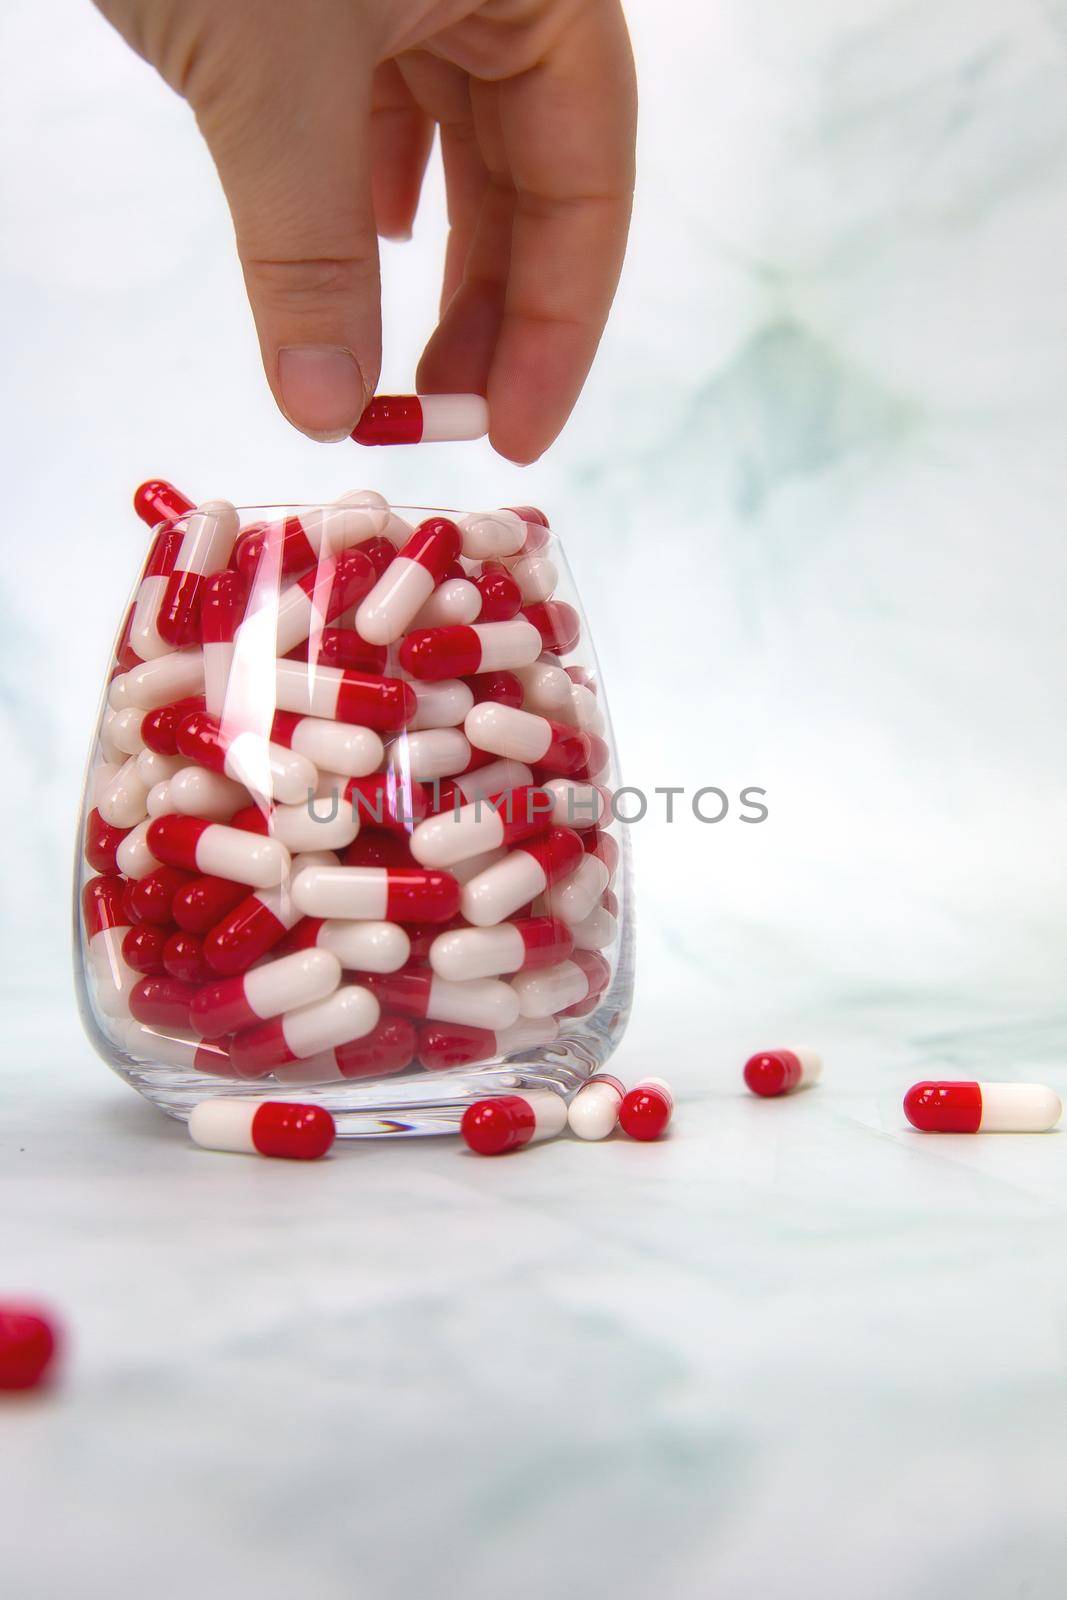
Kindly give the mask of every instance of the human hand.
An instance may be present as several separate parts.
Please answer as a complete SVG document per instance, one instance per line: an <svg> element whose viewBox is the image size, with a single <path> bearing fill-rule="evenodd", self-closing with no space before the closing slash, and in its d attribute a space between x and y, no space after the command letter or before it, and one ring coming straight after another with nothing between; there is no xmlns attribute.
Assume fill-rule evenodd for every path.
<svg viewBox="0 0 1067 1600"><path fill-rule="evenodd" d="M519 463L533 460L552 442L570 413L596 352L621 270L632 200L635 116L634 66L618 0L187 0L96 0L101 12L192 106L226 192L269 385L284 415L313 439L336 440L348 436L377 385L380 365L380 282L376 235L398 239L409 235L436 126L440 131L450 219L438 324L424 351L416 382L422 392L479 392L488 397L494 448Z"/></svg>

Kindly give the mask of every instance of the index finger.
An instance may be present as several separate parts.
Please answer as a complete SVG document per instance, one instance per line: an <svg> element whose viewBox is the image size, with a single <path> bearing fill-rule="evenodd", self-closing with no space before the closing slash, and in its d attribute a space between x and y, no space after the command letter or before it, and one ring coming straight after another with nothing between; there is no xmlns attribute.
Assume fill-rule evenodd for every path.
<svg viewBox="0 0 1067 1600"><path fill-rule="evenodd" d="M622 13L615 0L602 0L562 33L544 61L519 77L499 84L499 124L516 198L504 312L490 368L488 390L492 444L503 455L523 463L536 459L558 434L573 407L595 356L621 272L632 204L636 118L636 96L632 55Z"/></svg>

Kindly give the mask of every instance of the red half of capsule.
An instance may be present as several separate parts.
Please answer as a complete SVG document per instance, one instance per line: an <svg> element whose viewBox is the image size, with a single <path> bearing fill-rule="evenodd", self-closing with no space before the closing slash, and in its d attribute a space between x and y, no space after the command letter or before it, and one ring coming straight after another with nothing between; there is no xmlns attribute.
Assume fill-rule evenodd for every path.
<svg viewBox="0 0 1067 1600"><path fill-rule="evenodd" d="M44 1382L53 1364L58 1345L58 1336L52 1320L38 1308L12 1303L0 1303L0 1391L10 1392L25 1391L39 1386Z"/></svg>
<svg viewBox="0 0 1067 1600"><path fill-rule="evenodd" d="M406 781L400 772L390 771L351 779L344 787L344 801L353 806L361 825L408 836L415 825L429 814L429 797L425 786L416 780Z"/></svg>
<svg viewBox="0 0 1067 1600"><path fill-rule="evenodd" d="M391 563L396 553L396 548L390 540L383 536L374 536L358 543L354 548L365 555L372 565L376 579L381 576Z"/></svg>
<svg viewBox="0 0 1067 1600"><path fill-rule="evenodd" d="M214 972L225 976L245 972L272 949L286 935L287 927L256 894L246 896L209 931L204 941L205 959Z"/></svg>
<svg viewBox="0 0 1067 1600"><path fill-rule="evenodd" d="M461 1134L468 1147L474 1152L484 1155L498 1155L519 1148L529 1142L536 1130L536 1119L532 1108L522 1096L513 1095L480 1100L467 1107L461 1122Z"/></svg>
<svg viewBox="0 0 1067 1600"><path fill-rule="evenodd" d="M513 620L522 608L522 594L518 584L503 564L483 563L482 572L472 581L481 598L481 609L477 620L484 622Z"/></svg>
<svg viewBox="0 0 1067 1600"><path fill-rule="evenodd" d="M619 1126L629 1137L642 1142L651 1142L661 1137L670 1122L673 1109L671 1097L659 1087L651 1084L639 1084L622 1099L619 1115Z"/></svg>
<svg viewBox="0 0 1067 1600"><path fill-rule="evenodd" d="M146 836L148 848L155 858L173 868L180 868L185 873L197 873L197 850L200 840L209 828L219 826L207 819L190 815L172 813L155 818L150 824ZM183 875L183 884L189 880Z"/></svg>
<svg viewBox="0 0 1067 1600"><path fill-rule="evenodd" d="M803 1069L801 1063L793 1052L786 1050L776 1050L753 1055L746 1062L743 1069L743 1079L751 1092L761 1097L774 1097L787 1093L800 1083Z"/></svg>
<svg viewBox="0 0 1067 1600"><path fill-rule="evenodd" d="M167 938L162 954L162 963L165 970L172 976L195 985L202 985L214 976L204 957L202 940L195 934L180 930L173 933Z"/></svg>
<svg viewBox="0 0 1067 1600"><path fill-rule="evenodd" d="M444 923L458 914L460 901L460 885L452 874L434 869L393 867L387 869L388 875L385 919L403 923Z"/></svg>
<svg viewBox="0 0 1067 1600"><path fill-rule="evenodd" d="M908 1121L919 1131L942 1133L977 1133L980 1129L982 1117L982 1098L979 1083L972 1081L948 1082L924 1081L911 1086L904 1097L903 1108Z"/></svg>
<svg viewBox="0 0 1067 1600"><path fill-rule="evenodd" d="M520 847L523 851L533 857L542 868L548 885L552 885L570 874L580 862L583 854L580 836L573 830L565 828L552 828L541 836L527 841Z"/></svg>
<svg viewBox="0 0 1067 1600"><path fill-rule="evenodd" d="M130 920L126 912L125 887L121 880L115 877L97 876L87 881L82 890L82 916L87 939L92 939L97 933L109 928L128 925Z"/></svg>
<svg viewBox="0 0 1067 1600"><path fill-rule="evenodd" d="M416 1035L413 1023L407 1017L383 1017L371 1033L357 1040L335 1047L334 1056L338 1068L345 1078L354 1078L390 1075L404 1070L415 1057Z"/></svg>
<svg viewBox="0 0 1067 1600"><path fill-rule="evenodd" d="M288 659L312 660L316 663L348 671L381 675L384 671L388 653L386 647L372 645L366 642L355 628L336 627L324 629L312 639L305 641L289 653Z"/></svg>
<svg viewBox="0 0 1067 1600"><path fill-rule="evenodd" d="M357 548L342 551L336 558L327 558L298 580L299 586L320 610L324 610L325 620L332 621L343 611L358 604L372 588L376 580L374 568L367 556Z"/></svg>
<svg viewBox="0 0 1067 1600"><path fill-rule="evenodd" d="M184 698L146 712L141 721L140 732L145 745L154 752L166 755L178 754L176 735L178 727L185 717L197 711L204 711L204 697L194 696Z"/></svg>
<svg viewBox="0 0 1067 1600"><path fill-rule="evenodd" d="M176 570L171 573L156 616L156 628L160 636L177 651L196 644L200 636L200 612L206 577L201 573Z"/></svg>
<svg viewBox="0 0 1067 1600"><path fill-rule="evenodd" d="M196 709L188 712L177 721L174 735L176 751L208 770L224 775L227 744L221 730L220 719L201 709Z"/></svg>
<svg viewBox="0 0 1067 1600"><path fill-rule="evenodd" d="M252 1143L259 1154L277 1158L311 1160L323 1157L333 1144L336 1134L336 1126L332 1115L320 1106L278 1101L266 1101L257 1108L253 1117L250 1132Z"/></svg>
<svg viewBox="0 0 1067 1600"><path fill-rule="evenodd" d="M403 728L416 713L417 698L410 684L394 678L344 670L339 679L334 717L338 720L367 727L382 732L395 732Z"/></svg>
<svg viewBox="0 0 1067 1600"><path fill-rule="evenodd" d="M218 877L203 875L193 879L177 891L172 904L172 916L179 929L202 936L211 929L230 911L248 896L248 886Z"/></svg>
<svg viewBox="0 0 1067 1600"><path fill-rule="evenodd" d="M386 867L413 867L417 864L411 854L407 832L393 832L371 827L362 827L356 839L344 849L342 856L342 864L349 866Z"/></svg>
<svg viewBox="0 0 1067 1600"><path fill-rule="evenodd" d="M430 969L407 969L388 974L361 974L361 984L373 993L383 1008L387 1007L394 1012L406 1017L425 1018L434 976Z"/></svg>
<svg viewBox="0 0 1067 1600"><path fill-rule="evenodd" d="M159 529L150 547L142 575L144 579L162 576L169 576L174 569L184 536L182 527L164 526Z"/></svg>
<svg viewBox="0 0 1067 1600"><path fill-rule="evenodd" d="M522 615L536 627L541 636L544 650L560 655L568 653L576 648L581 636L580 619L575 609L564 602L550 600L529 605L523 608Z"/></svg>
<svg viewBox="0 0 1067 1600"><path fill-rule="evenodd" d="M290 516L279 522L269 523L259 522L246 527L237 538L231 558L233 565L247 577L251 578L264 555L268 553L272 563L276 562L279 575L287 575L315 564L318 559L318 553L308 539L303 523L298 516Z"/></svg>
<svg viewBox="0 0 1067 1600"><path fill-rule="evenodd" d="M155 976L164 972L163 951L168 939L168 928L149 924L141 924L128 927L122 941L122 955L128 966L145 976Z"/></svg>
<svg viewBox="0 0 1067 1600"><path fill-rule="evenodd" d="M202 644L231 643L244 616L248 597L248 584L242 573L228 569L213 574L206 579L203 589L200 611L200 631Z"/></svg>
<svg viewBox="0 0 1067 1600"><path fill-rule="evenodd" d="M266 836L270 836L270 824L269 817L254 803L237 811L229 820L228 826L244 831Z"/></svg>
<svg viewBox="0 0 1067 1600"><path fill-rule="evenodd" d="M197 990L195 985L167 975L143 977L131 990L129 998L130 1015L145 1026L189 1030L191 1023L190 1007Z"/></svg>
<svg viewBox="0 0 1067 1600"><path fill-rule="evenodd" d="M528 971L555 965L571 957L574 949L573 934L567 924L558 918L549 916L539 916L519 919L511 918L512 924L522 939L524 948L523 970Z"/></svg>
<svg viewBox="0 0 1067 1600"><path fill-rule="evenodd" d="M437 585L444 581L447 570L458 560L462 549L462 537L455 523L445 517L434 517L421 522L400 550L398 555L417 563L430 573Z"/></svg>
<svg viewBox="0 0 1067 1600"><path fill-rule="evenodd" d="M129 883L126 893L126 908L134 922L162 925L173 921L173 904L176 894L189 882L189 874L172 864L164 864L142 878Z"/></svg>
<svg viewBox="0 0 1067 1600"><path fill-rule="evenodd" d="M368 446L420 443L423 431L423 412L419 397L415 395L390 396L378 395L373 398L365 409L350 437L357 442Z"/></svg>
<svg viewBox="0 0 1067 1600"><path fill-rule="evenodd" d="M609 873L609 882L614 879L620 857L620 848L617 841L612 835L604 833L598 826L583 831L582 836L583 848L585 852L597 855L604 863Z"/></svg>
<svg viewBox="0 0 1067 1600"><path fill-rule="evenodd" d="M147 480L134 491L133 506L138 517L151 527L163 521L172 520L185 515L194 509L194 503L166 480Z"/></svg>
<svg viewBox="0 0 1067 1600"><path fill-rule="evenodd" d="M433 1022L421 1027L418 1034L418 1056L423 1067L429 1070L445 1070L463 1066L492 1058L497 1052L496 1033L490 1030L459 1024Z"/></svg>
<svg viewBox="0 0 1067 1600"><path fill-rule="evenodd" d="M86 861L95 872L107 876L116 875L119 870L116 859L116 850L131 830L115 827L105 822L95 807L87 816L84 849Z"/></svg>
<svg viewBox="0 0 1067 1600"><path fill-rule="evenodd" d="M553 796L537 785L523 785L489 797L486 805L494 808L500 819L502 833L501 844L511 847L545 832L554 806Z"/></svg>
<svg viewBox="0 0 1067 1600"><path fill-rule="evenodd" d="M428 682L466 676L479 671L482 660L482 649L480 637L473 627L465 624L413 630L403 641L399 654L401 666L411 677Z"/></svg>
<svg viewBox="0 0 1067 1600"><path fill-rule="evenodd" d="M467 680L476 704L487 702L493 702L520 709L524 699L524 691L522 683L516 674L505 670L472 675Z"/></svg>

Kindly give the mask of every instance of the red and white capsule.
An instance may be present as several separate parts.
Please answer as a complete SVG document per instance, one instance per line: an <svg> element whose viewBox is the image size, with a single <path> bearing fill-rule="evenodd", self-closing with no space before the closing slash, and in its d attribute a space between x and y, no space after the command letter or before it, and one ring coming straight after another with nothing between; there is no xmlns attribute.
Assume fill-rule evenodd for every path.
<svg viewBox="0 0 1067 1600"><path fill-rule="evenodd" d="M316 948L330 952L345 970L381 973L392 973L404 967L411 955L411 942L408 932L398 924L384 921L366 921L304 917L287 935L281 946L285 951Z"/></svg>
<svg viewBox="0 0 1067 1600"><path fill-rule="evenodd" d="M388 645L400 638L460 554L461 536L456 524L445 518L436 516L420 524L358 608L355 621L359 634L372 644Z"/></svg>
<svg viewBox="0 0 1067 1600"><path fill-rule="evenodd" d="M466 1108L461 1123L461 1134L469 1149L481 1155L497 1155L521 1148L528 1144L557 1136L567 1124L567 1106L561 1095L550 1089L526 1089L523 1093L479 1100Z"/></svg>
<svg viewBox="0 0 1067 1600"><path fill-rule="evenodd" d="M440 978L458 982L534 970L555 965L566 960L574 949L574 941L566 924L555 918L538 916L502 923L494 927L452 929L439 934L430 946L429 963Z"/></svg>
<svg viewBox="0 0 1067 1600"><path fill-rule="evenodd" d="M232 1063L238 1076L249 1078L264 1076L276 1067L295 1059L305 1059L370 1033L379 1022L379 1004L367 988L343 985L324 999L242 1030L234 1035L230 1045Z"/></svg>
<svg viewBox="0 0 1067 1600"><path fill-rule="evenodd" d="M374 1029L366 1035L305 1060L288 1063L274 1069L274 1079L282 1084L335 1082L340 1080L393 1075L410 1065L415 1056L416 1036L414 1024L408 1018L382 1017Z"/></svg>
<svg viewBox="0 0 1067 1600"><path fill-rule="evenodd" d="M552 966L520 972L513 980L512 987L517 995L521 1014L526 1017L539 1018L563 1012L569 1007L578 1005L602 991L611 973L603 959L593 952L573 950L570 957Z"/></svg>
<svg viewBox="0 0 1067 1600"><path fill-rule="evenodd" d="M273 1100L219 1097L199 1102L193 1109L188 1120L189 1137L202 1148L223 1152L257 1154L267 1157L303 1160L319 1159L326 1154L334 1142L336 1131L333 1116L321 1107Z"/></svg>
<svg viewBox="0 0 1067 1600"><path fill-rule="evenodd" d="M387 867L358 867L314 865L305 868L295 877L292 890L294 902L302 913L310 916L396 922L442 922L450 920L459 910L459 885L449 873L421 868Z"/></svg>
<svg viewBox="0 0 1067 1600"><path fill-rule="evenodd" d="M1046 1086L1029 1083L994 1083L971 1081L925 1081L913 1085L906 1093L903 1104L908 1121L919 1131L935 1133L1047 1132L1058 1123L1063 1112L1060 1096Z"/></svg>
<svg viewBox="0 0 1067 1600"><path fill-rule="evenodd" d="M474 440L487 435L489 425L488 405L484 397L473 394L428 394L424 395L378 395L369 403L352 433L352 439L364 445L393 445Z"/></svg>
<svg viewBox="0 0 1067 1600"><path fill-rule="evenodd" d="M315 948L295 951L246 973L206 984L199 988L190 1008L193 1027L207 1038L217 1038L326 997L340 985L342 967L336 957L325 950Z"/></svg>
<svg viewBox="0 0 1067 1600"><path fill-rule="evenodd" d="M364 980L386 1010L411 1017L462 1024L496 1031L506 1029L518 1020L518 1003L512 988L506 983L494 978L457 982L442 979L429 969L404 971L389 975L370 975Z"/></svg>
<svg viewBox="0 0 1067 1600"><path fill-rule="evenodd" d="M275 666L275 694L277 708L304 716L337 720L385 731L396 731L403 727L415 713L417 702L411 686L401 680L297 661L281 660Z"/></svg>
<svg viewBox="0 0 1067 1600"><path fill-rule="evenodd" d="M651 1142L660 1138L665 1132L671 1120L674 1105L673 1094L668 1084L660 1078L651 1077L641 1081L624 1096L619 1113L619 1125L629 1137L642 1142Z"/></svg>
<svg viewBox="0 0 1067 1600"><path fill-rule="evenodd" d="M822 1074L822 1059L818 1053L810 1049L774 1050L756 1053L747 1060L743 1069L744 1081L751 1092L762 1097L777 1097L817 1081Z"/></svg>
<svg viewBox="0 0 1067 1600"><path fill-rule="evenodd" d="M581 858L582 846L578 835L570 829L552 829L485 868L462 886L459 908L468 922L477 927L488 927L499 923L540 894L549 886L573 871Z"/></svg>
<svg viewBox="0 0 1067 1600"><path fill-rule="evenodd" d="M412 677L427 681L469 676L473 674L519 668L535 661L541 652L540 636L533 626L520 617L512 620L481 623L468 626L422 627L408 634L400 648L400 664Z"/></svg>
<svg viewBox="0 0 1067 1600"><path fill-rule="evenodd" d="M599 1141L609 1136L618 1125L620 1109L626 1091L620 1080L610 1074L597 1074L589 1079L571 1100L568 1107L568 1126L576 1137L588 1141Z"/></svg>
<svg viewBox="0 0 1067 1600"><path fill-rule="evenodd" d="M205 503L187 515L181 527L182 537L157 615L156 626L161 637L174 649L181 649L198 641L201 602L206 577L226 567L239 529L239 519L235 508L228 501L218 500Z"/></svg>
<svg viewBox="0 0 1067 1600"><path fill-rule="evenodd" d="M411 837L411 851L417 861L426 866L447 867L488 851L515 845L546 831L554 800L532 784L429 817L417 826Z"/></svg>
<svg viewBox="0 0 1067 1600"><path fill-rule="evenodd" d="M493 702L475 705L465 720L464 731L471 744L477 749L520 761L544 766L563 776L578 774L588 768L592 749L589 737L574 728L539 715Z"/></svg>
<svg viewBox="0 0 1067 1600"><path fill-rule="evenodd" d="M274 716L270 731L271 741L292 751L323 772L345 776L364 776L376 771L383 760L384 750L380 736L371 728L278 710Z"/></svg>
<svg viewBox="0 0 1067 1600"><path fill-rule="evenodd" d="M418 1039L418 1054L421 1064L428 1070L447 1070L537 1048L554 1040L559 1032L555 1019L533 1020L520 1018L508 1028L499 1031L455 1023L429 1022L420 1027Z"/></svg>
<svg viewBox="0 0 1067 1600"><path fill-rule="evenodd" d="M128 1015L130 994L140 975L125 959L123 952L124 937L131 924L125 903L123 886L118 878L98 876L87 881L82 892L82 918L88 953L88 970L97 1004L105 1016L120 1017Z"/></svg>
<svg viewBox="0 0 1067 1600"><path fill-rule="evenodd" d="M169 653L141 663L112 680L108 692L108 704L113 710L120 711L132 706L146 712L187 697L202 694L204 685L204 667L202 651L197 648Z"/></svg>
<svg viewBox="0 0 1067 1600"><path fill-rule="evenodd" d="M318 772L309 760L252 730L223 725L218 718L203 711L192 711L182 718L176 729L175 740L179 752L202 768L228 779L254 794L286 803L297 803L317 786Z"/></svg>
<svg viewBox="0 0 1067 1600"><path fill-rule="evenodd" d="M173 814L153 820L147 832L147 846L158 861L192 872L225 878L257 888L271 888L283 882L289 873L291 861L289 850L277 839L264 837L200 818Z"/></svg>

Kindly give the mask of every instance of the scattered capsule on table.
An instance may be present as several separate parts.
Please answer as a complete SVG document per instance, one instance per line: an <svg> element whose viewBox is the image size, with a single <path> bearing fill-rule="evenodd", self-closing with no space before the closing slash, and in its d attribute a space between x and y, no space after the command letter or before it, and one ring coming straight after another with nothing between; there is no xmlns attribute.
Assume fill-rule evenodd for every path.
<svg viewBox="0 0 1067 1600"><path fill-rule="evenodd" d="M40 1387L50 1376L60 1344L59 1332L54 1318L38 1307L16 1302L0 1302L0 1392L21 1392Z"/></svg>
<svg viewBox="0 0 1067 1600"><path fill-rule="evenodd" d="M761 1097L774 1097L788 1093L819 1080L822 1072L822 1059L818 1053L810 1049L776 1049L754 1054L747 1060L743 1069L744 1082L751 1092Z"/></svg>
<svg viewBox="0 0 1067 1600"><path fill-rule="evenodd" d="M567 1124L567 1106L561 1095L550 1089L527 1089L523 1093L482 1099L467 1107L462 1118L460 1131L469 1150L482 1155L497 1155L521 1148L527 1144L557 1136Z"/></svg>
<svg viewBox="0 0 1067 1600"><path fill-rule="evenodd" d="M620 1110L625 1093L624 1085L611 1074L596 1074L588 1080L571 1100L568 1109L568 1124L572 1133L585 1141L599 1141L609 1136L618 1125Z"/></svg>
<svg viewBox="0 0 1067 1600"><path fill-rule="evenodd" d="M369 402L351 435L352 439L364 445L404 445L424 443L467 441L485 437L489 426L488 404L483 396L472 394L428 394L424 395L377 395Z"/></svg>
<svg viewBox="0 0 1067 1600"><path fill-rule="evenodd" d="M280 1101L219 1097L199 1102L193 1109L188 1120L189 1137L202 1148L218 1151L257 1154L268 1157L299 1160L319 1159L330 1150L336 1135L336 1126L330 1113L321 1107Z"/></svg>
<svg viewBox="0 0 1067 1600"><path fill-rule="evenodd" d="M659 1139L667 1129L673 1113L673 1094L667 1083L658 1077L643 1079L624 1096L619 1113L619 1125L628 1136L638 1141L647 1142Z"/></svg>
<svg viewBox="0 0 1067 1600"><path fill-rule="evenodd" d="M970 1081L925 1081L913 1085L904 1096L903 1107L908 1120L919 1132L936 1133L1047 1132L1059 1122L1062 1112L1061 1100L1054 1091L1041 1085L1029 1083L993 1083Z"/></svg>

